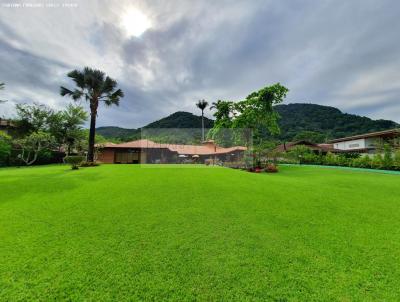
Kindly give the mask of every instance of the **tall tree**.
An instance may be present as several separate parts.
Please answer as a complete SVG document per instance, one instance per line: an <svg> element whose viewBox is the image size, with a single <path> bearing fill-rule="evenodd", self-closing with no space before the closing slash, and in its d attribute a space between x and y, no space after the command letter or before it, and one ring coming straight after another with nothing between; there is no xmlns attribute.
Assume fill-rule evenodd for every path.
<svg viewBox="0 0 400 302"><path fill-rule="evenodd" d="M231 130L232 126L232 119L231 115L233 102L228 101L218 100L217 102L213 102L209 110L216 110L213 114L215 118L214 124L213 128L209 130L208 136L217 142L219 145L228 147L228 146L232 145L233 140L232 134L233 134Z"/></svg>
<svg viewBox="0 0 400 302"><path fill-rule="evenodd" d="M277 122L279 117L278 113L274 110L273 106L282 102L288 92L287 88L278 83L271 86L267 86L257 91L252 93L244 100L236 102L226 101L219 101L212 106L218 110L213 114L216 118L212 132L214 135L218 133L218 128L222 128L222 126L229 127L234 131L235 139L244 140L248 146L253 136L248 130L251 130L255 135L261 129L267 130L272 134L278 134L280 130Z"/></svg>
<svg viewBox="0 0 400 302"><path fill-rule="evenodd" d="M202 139L203 143L205 141L204 126L204 111L208 105L208 102L203 99L204 100L199 100L196 104L197 107L201 110L202 118Z"/></svg>
<svg viewBox="0 0 400 302"><path fill-rule="evenodd" d="M104 102L108 106L115 105L119 105L120 100L124 95L121 89L117 89L117 82L113 79L105 75L105 73L99 70L92 69L86 66L82 71L78 70L73 70L66 75L75 82L76 87L73 91L62 86L60 88L60 94L63 96L67 95L72 97L75 101L83 98L90 103L90 128L87 161L92 162L94 161L95 130L98 107L100 102Z"/></svg>

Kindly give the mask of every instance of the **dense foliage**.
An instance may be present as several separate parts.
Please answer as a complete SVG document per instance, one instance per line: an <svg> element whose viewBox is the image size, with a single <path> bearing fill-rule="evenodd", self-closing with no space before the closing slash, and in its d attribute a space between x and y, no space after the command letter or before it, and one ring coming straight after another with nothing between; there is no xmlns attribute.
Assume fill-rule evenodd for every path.
<svg viewBox="0 0 400 302"><path fill-rule="evenodd" d="M278 121L280 132L274 139L285 141L307 140L318 143L324 142L328 139L348 136L376 131L385 130L400 127L395 122L386 120L374 120L356 115L343 113L339 110L333 107L311 104L290 104L286 105L278 105L274 106L275 110L279 113L280 117ZM169 116L149 124L143 128L201 128L201 117L192 114L187 112L177 112ZM118 127L101 127L97 129L98 133L107 138L118 138L125 141L132 139L140 138L140 129L126 129ZM226 120L229 123L229 106L222 101L213 102L212 110L219 106L218 112L223 116L222 105L228 112ZM205 128L213 128L213 120L205 118ZM268 133L264 134L268 139Z"/></svg>
<svg viewBox="0 0 400 302"><path fill-rule="evenodd" d="M274 109L274 105L282 103L289 90L278 83L273 85L265 87L248 95L245 100L237 101L218 101L212 105L215 109L214 116L216 119L213 127L209 133L209 137L224 144L226 140L226 130L229 129L233 131L233 136L232 141L249 146L255 137L258 143L262 142L263 134L266 130L271 135L279 134L280 130L278 124L278 120L279 116Z"/></svg>
<svg viewBox="0 0 400 302"><path fill-rule="evenodd" d="M8 164L9 158L9 157L11 154L11 137L5 133L4 133L0 131L0 166Z"/></svg>
<svg viewBox="0 0 400 302"><path fill-rule="evenodd" d="M306 147L301 145L297 146L289 152L282 154L280 162L285 163L311 164L318 165L339 166L361 168L393 170L400 170L400 149L394 148L388 144L385 144L381 153L373 154L345 153L340 153L336 154L332 153L322 154L316 154Z"/></svg>
<svg viewBox="0 0 400 302"><path fill-rule="evenodd" d="M344 137L354 135L383 130L392 129L400 126L393 121L385 120L373 120L369 118L351 114L343 113L337 108L313 104L299 104L278 105L274 108L280 115L279 125L281 132L278 138L283 141L293 141L296 136L305 131L312 131L324 135L327 139ZM315 134L310 135L314 141ZM321 137L317 140L321 143ZM302 139L307 137L302 136Z"/></svg>

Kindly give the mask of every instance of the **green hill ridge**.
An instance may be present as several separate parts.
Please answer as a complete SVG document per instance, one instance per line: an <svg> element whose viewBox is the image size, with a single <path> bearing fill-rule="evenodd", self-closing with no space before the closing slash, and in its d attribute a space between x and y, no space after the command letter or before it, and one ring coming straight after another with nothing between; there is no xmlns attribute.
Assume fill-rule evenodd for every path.
<svg viewBox="0 0 400 302"><path fill-rule="evenodd" d="M282 141L291 141L310 131L319 137L319 142L329 139L342 137L383 130L392 129L400 126L396 122L388 120L374 120L367 117L345 113L334 107L313 104L299 103L276 105L275 110L279 113L281 117L279 121L281 132L276 138ZM201 128L201 117L188 112L178 111L166 117L151 123L143 127L144 129L167 128ZM141 128L137 129L129 129L113 126L97 127L97 133L109 139L116 139L125 140L136 139L140 137ZM213 125L213 120L205 117L205 128L211 128Z"/></svg>

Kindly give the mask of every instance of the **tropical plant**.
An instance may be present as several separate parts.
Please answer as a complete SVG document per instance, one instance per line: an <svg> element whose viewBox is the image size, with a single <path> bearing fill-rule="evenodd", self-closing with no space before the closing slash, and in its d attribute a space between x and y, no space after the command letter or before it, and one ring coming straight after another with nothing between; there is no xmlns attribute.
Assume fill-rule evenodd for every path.
<svg viewBox="0 0 400 302"><path fill-rule="evenodd" d="M208 105L208 102L203 99L204 100L199 100L196 104L197 107L201 110L202 122L202 141L205 141L204 124L204 111Z"/></svg>
<svg viewBox="0 0 400 302"><path fill-rule="evenodd" d="M99 103L102 102L108 106L115 105L119 105L120 100L124 95L121 89L117 89L117 82L113 79L105 75L105 73L99 70L92 69L86 66L82 71L74 70L68 73L68 77L74 81L76 85L75 89L71 90L61 86L60 93L63 96L67 95L72 97L76 101L82 98L89 102L90 108L90 120L89 143L87 161L94 162L95 135L96 121Z"/></svg>
<svg viewBox="0 0 400 302"><path fill-rule="evenodd" d="M288 92L287 88L278 83L271 86L267 86L257 91L252 93L244 100L238 102L224 101L219 101L210 108L216 108L217 112L213 114L216 118L214 126L210 133L214 137L223 128L231 127L234 131L235 141L243 141L248 147L252 140L254 135L258 135L259 139L261 143L261 138L258 134L260 130L266 130L273 134L279 134L279 127L277 121L279 117L272 106L283 102Z"/></svg>
<svg viewBox="0 0 400 302"><path fill-rule="evenodd" d="M67 164L70 164L72 170L76 170L79 169L79 165L84 161L85 157L83 156L67 156L64 158L64 162Z"/></svg>
<svg viewBox="0 0 400 302"><path fill-rule="evenodd" d="M215 140L219 145L224 146L228 146L232 143L233 139L232 122L231 116L232 106L233 103L229 101L218 100L217 102L213 102L209 110L216 110L213 114L215 118L214 124L212 129L208 133L208 138Z"/></svg>

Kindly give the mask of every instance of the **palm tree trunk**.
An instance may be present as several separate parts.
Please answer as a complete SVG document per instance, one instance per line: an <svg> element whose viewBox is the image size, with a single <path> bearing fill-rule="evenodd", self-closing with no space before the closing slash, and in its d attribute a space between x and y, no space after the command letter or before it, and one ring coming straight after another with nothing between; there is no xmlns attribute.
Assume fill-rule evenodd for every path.
<svg viewBox="0 0 400 302"><path fill-rule="evenodd" d="M87 160L89 162L93 162L94 160L94 154L95 136L96 118L97 114L97 110L91 110L90 131L89 129L89 142Z"/></svg>
<svg viewBox="0 0 400 302"><path fill-rule="evenodd" d="M205 140L204 125L204 112L202 109L202 142L206 141Z"/></svg>

